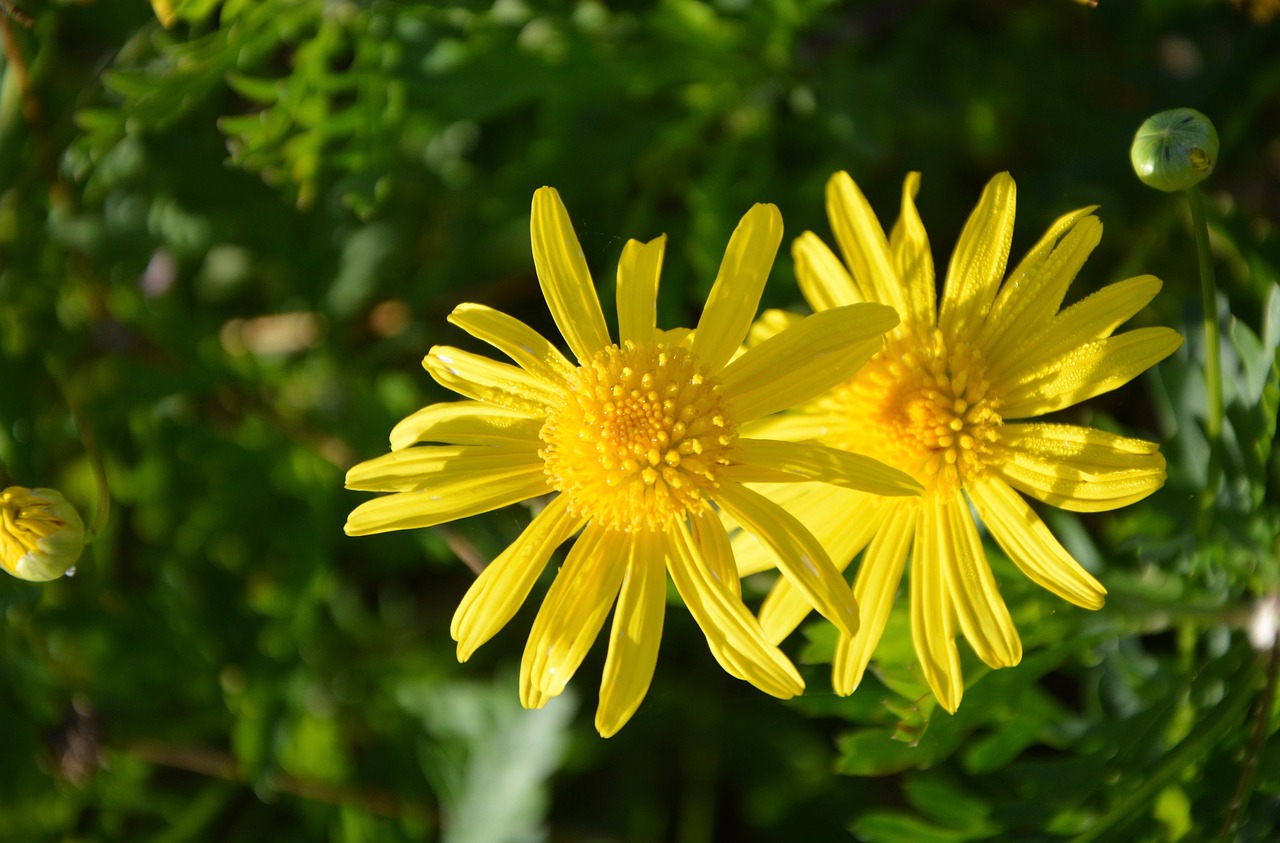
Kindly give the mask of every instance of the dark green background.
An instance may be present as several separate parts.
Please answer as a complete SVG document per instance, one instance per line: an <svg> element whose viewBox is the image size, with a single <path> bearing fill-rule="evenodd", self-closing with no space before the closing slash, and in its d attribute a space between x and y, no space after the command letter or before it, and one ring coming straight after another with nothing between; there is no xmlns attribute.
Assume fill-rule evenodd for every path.
<svg viewBox="0 0 1280 843"><path fill-rule="evenodd" d="M845 3L800 0L620 2L391 2L387 0L187 0L173 29L161 29L146 2L25 0L31 28L6 18L0 106L0 485L58 486L91 517L96 499L87 434L111 476L113 515L70 579L42 585L0 578L0 841L697 841L1269 840L1280 820L1280 754L1267 660L1244 635L1262 599L1277 594L1276 348L1280 343L1280 24L1213 0L1103 0L1095 10L1065 0ZM349 540L340 530L347 511L369 496L341 489L346 467L382 452L394 421L442 395L418 364L432 343L469 343L443 317L461 300L501 307L555 336L533 274L527 222L532 191L546 183L560 189L606 301L624 240L670 235L659 312L662 326L693 324L734 224L754 201L778 204L790 238L809 227L828 238L821 188L833 170L848 169L889 226L907 170L924 172L919 204L940 266L987 178L1008 169L1021 189L1016 256L1059 214L1095 202L1107 231L1070 297L1145 271L1165 279L1163 294L1131 323L1174 325L1189 342L1155 372L1061 417L1161 440L1170 465L1165 490L1109 516L1046 515L1056 532L1111 590L1106 609L1087 614L1032 586L991 546L996 573L1028 648L1020 667L989 674L962 644L969 687L958 715L938 714L921 693L903 617L895 614L871 675L850 699L829 693L830 630L816 623L787 644L809 682L805 697L783 704L722 673L687 614L672 604L654 685L633 721L607 742L591 726L602 656L594 651L564 697L536 715L519 709L516 670L536 599L466 666L455 663L448 619L473 576L456 552L491 559L528 521L520 507L437 529ZM1184 200L1142 187L1128 167L1128 142L1146 115L1187 105L1213 116L1222 137L1221 163L1206 187L1220 285L1228 409L1224 475L1209 531L1193 529L1206 460L1198 275ZM768 306L800 305L785 246L764 299Z"/></svg>

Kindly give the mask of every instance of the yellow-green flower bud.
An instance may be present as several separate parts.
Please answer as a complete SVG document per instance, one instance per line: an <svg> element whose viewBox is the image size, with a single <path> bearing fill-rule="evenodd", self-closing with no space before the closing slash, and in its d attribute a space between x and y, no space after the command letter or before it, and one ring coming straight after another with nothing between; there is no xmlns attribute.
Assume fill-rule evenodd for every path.
<svg viewBox="0 0 1280 843"><path fill-rule="evenodd" d="M13 486L0 493L0 566L14 576L31 581L46 581L60 578L76 564L85 544L85 530L81 517L73 506L56 490L39 488L35 489Z"/></svg>
<svg viewBox="0 0 1280 843"><path fill-rule="evenodd" d="M1211 174L1217 162L1219 141L1216 129L1208 117L1198 111L1188 108L1178 108L1159 113L1147 119L1137 131L1131 149L1131 163L1140 180L1149 186L1169 192L1185 190L1195 185Z"/></svg>

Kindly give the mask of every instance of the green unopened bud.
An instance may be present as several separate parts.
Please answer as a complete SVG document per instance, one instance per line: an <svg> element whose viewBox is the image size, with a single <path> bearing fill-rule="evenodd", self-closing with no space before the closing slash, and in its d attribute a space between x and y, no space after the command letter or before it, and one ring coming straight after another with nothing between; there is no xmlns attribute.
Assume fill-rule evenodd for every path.
<svg viewBox="0 0 1280 843"><path fill-rule="evenodd" d="M39 488L35 489L13 486L0 493L0 566L16 577L32 581L46 581L59 578L73 568L85 545L85 530L81 517L73 506L56 490Z"/></svg>
<svg viewBox="0 0 1280 843"><path fill-rule="evenodd" d="M1198 111L1188 108L1178 108L1159 113L1147 119L1137 131L1131 149L1131 159L1134 169L1140 180L1149 186L1169 192L1185 190L1197 184L1213 172L1218 157L1219 141L1216 129L1208 117Z"/></svg>

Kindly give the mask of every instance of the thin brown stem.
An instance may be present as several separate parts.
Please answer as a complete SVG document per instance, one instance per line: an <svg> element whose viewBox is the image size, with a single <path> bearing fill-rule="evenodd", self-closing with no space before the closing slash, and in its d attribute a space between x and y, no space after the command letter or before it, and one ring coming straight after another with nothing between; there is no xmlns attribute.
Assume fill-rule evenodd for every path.
<svg viewBox="0 0 1280 843"><path fill-rule="evenodd" d="M429 806L406 802L397 794L386 790L365 788L354 790L338 784L308 779L281 772L273 772L266 777L265 784L273 790L313 801L353 808L386 817L411 820L432 825L436 823L435 812ZM213 747L191 744L174 745L147 739L133 739L113 747L117 751L152 764L247 785L249 780L239 761L229 753Z"/></svg>

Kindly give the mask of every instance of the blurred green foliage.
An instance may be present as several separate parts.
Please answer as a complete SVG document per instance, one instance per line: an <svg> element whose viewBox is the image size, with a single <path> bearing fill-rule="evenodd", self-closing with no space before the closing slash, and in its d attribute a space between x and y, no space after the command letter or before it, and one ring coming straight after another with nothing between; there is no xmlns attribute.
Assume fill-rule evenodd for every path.
<svg viewBox="0 0 1280 843"><path fill-rule="evenodd" d="M0 482L58 487L90 513L96 501L89 438L111 477L114 514L71 578L45 585L0 579L0 840L673 841L1269 840L1280 823L1280 769L1274 651L1254 650L1246 631L1279 612L1280 463L1273 448L1280 391L1280 25L1218 0L1102 0L1096 10L1063 0L842 3L831 0L452 0L188 0L170 3L175 25L165 30L145 3L112 0L16 2L31 21L0 14ZM492 559L528 518L508 510L445 528L348 540L340 525L361 496L341 490L344 469L382 451L393 422L441 394L417 365L432 342L466 342L442 318L459 300L484 301L549 330L528 247L528 199L544 183L562 191L598 280L608 280L625 239L672 235L659 312L664 325L684 324L710 287L726 236L751 202L777 202L791 234L825 230L821 186L835 169L850 170L887 223L907 169L925 173L919 204L940 261L990 174L1010 169L1023 191L1014 251L1023 252L1058 213L1098 202L1108 230L1072 295L1145 271L1162 276L1166 289L1139 321L1179 326L1189 342L1151 376L1068 414L1075 420L1158 439L1170 463L1167 487L1145 503L1103 517L1045 513L1057 534L1109 587L1107 608L1086 614L1033 587L991 546L987 550L1029 651L1020 667L992 673L971 658L965 702L954 717L936 710L913 666L905 615L895 612L871 675L849 699L829 693L830 629L815 623L792 643L810 691L782 705L716 670L688 617L671 612L654 687L630 726L606 743L590 727L596 653L564 699L538 713L520 711L514 675L532 607L465 666L455 664L448 618L474 574L458 559ZM1128 141L1149 113L1185 104L1210 114L1222 134L1221 164L1206 185L1219 271L1227 413L1222 482L1208 528L1194 529L1207 458L1197 277L1184 203L1142 187L1128 167ZM766 292L766 305L797 306L799 298L785 253Z"/></svg>

